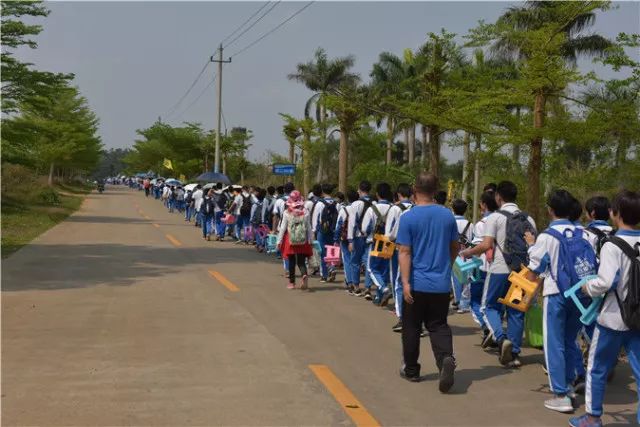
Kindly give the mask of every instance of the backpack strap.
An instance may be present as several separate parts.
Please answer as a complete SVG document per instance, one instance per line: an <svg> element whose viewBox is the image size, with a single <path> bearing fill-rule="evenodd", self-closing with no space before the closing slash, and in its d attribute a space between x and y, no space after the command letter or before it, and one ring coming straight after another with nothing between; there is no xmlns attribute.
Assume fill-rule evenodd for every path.
<svg viewBox="0 0 640 427"><path fill-rule="evenodd" d="M464 235L466 235L467 232L470 226L471 226L471 222L469 221L468 220L467 224L463 230L461 234Z"/></svg>
<svg viewBox="0 0 640 427"><path fill-rule="evenodd" d="M640 243L638 243L633 247L623 239L617 236L609 236L606 240L616 245L620 249L621 249L624 254L633 261L637 259L640 255Z"/></svg>

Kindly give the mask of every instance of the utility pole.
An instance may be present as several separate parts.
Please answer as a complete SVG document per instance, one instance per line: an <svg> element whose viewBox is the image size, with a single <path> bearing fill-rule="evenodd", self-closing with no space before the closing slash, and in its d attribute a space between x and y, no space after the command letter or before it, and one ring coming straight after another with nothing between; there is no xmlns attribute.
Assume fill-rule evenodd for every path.
<svg viewBox="0 0 640 427"><path fill-rule="evenodd" d="M220 149L221 127L222 105L222 69L223 63L231 63L231 57L227 61L223 60L223 47L220 43L218 51L218 57L217 61L212 55L210 59L213 62L218 62L218 72L217 76L218 80L217 91L218 102L217 119L217 127L215 149L214 172L219 173L220 171Z"/></svg>

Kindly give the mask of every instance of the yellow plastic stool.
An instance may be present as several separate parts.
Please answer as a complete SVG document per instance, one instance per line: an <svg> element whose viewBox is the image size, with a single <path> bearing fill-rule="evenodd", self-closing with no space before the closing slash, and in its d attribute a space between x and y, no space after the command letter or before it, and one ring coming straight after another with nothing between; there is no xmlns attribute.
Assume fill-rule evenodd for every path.
<svg viewBox="0 0 640 427"><path fill-rule="evenodd" d="M507 292L505 298L498 299L498 302L522 312L526 312L534 300L539 286L538 282L528 280L526 277L530 270L523 266L520 272L511 272L508 279L511 283L511 285Z"/></svg>
<svg viewBox="0 0 640 427"><path fill-rule="evenodd" d="M392 257L395 250L395 242L390 241L388 237L380 234L375 234L373 242L373 247L370 253L371 256L378 257L385 259L389 259Z"/></svg>

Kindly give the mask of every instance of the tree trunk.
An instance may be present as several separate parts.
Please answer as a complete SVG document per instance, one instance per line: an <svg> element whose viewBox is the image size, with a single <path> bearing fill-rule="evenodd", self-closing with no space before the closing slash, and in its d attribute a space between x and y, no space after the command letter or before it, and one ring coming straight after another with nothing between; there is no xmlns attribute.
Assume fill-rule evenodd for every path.
<svg viewBox="0 0 640 427"><path fill-rule="evenodd" d="M244 172L241 168L240 173L240 178L241 184L243 187L245 183L244 182Z"/></svg>
<svg viewBox="0 0 640 427"><path fill-rule="evenodd" d="M51 187L53 186L54 165L54 162L51 162L50 165L48 179L48 186Z"/></svg>
<svg viewBox="0 0 640 427"><path fill-rule="evenodd" d="M408 164L408 156L409 136L409 128L405 127L403 130L404 136L404 147L402 159L404 164Z"/></svg>
<svg viewBox="0 0 640 427"><path fill-rule="evenodd" d="M429 128L429 133L430 139L429 143L430 147L430 172L439 177L440 149L439 135L438 134L439 130L438 126L432 125Z"/></svg>
<svg viewBox="0 0 640 427"><path fill-rule="evenodd" d="M474 153L474 186L473 209L473 223L477 222L479 219L480 188L480 161L481 139L481 135L477 134L476 137L476 141Z"/></svg>
<svg viewBox="0 0 640 427"><path fill-rule="evenodd" d="M222 171L223 175L225 175L227 174L226 165L226 154L223 154L222 157Z"/></svg>
<svg viewBox="0 0 640 427"><path fill-rule="evenodd" d="M534 129L536 133L530 143L531 147L531 151L529 160L527 177L529 185L527 190L527 209L529 213L536 221L538 220L540 205L540 186L542 163L542 136L541 131L544 126L546 97L543 93L536 94L534 109Z"/></svg>
<svg viewBox="0 0 640 427"><path fill-rule="evenodd" d="M295 159L295 146L293 141L290 141L289 154L289 161L292 165L294 163Z"/></svg>
<svg viewBox="0 0 640 427"><path fill-rule="evenodd" d="M386 162L385 162L387 166L391 166L392 159L393 139L394 133L394 129L393 119L387 117L387 135L386 158Z"/></svg>
<svg viewBox="0 0 640 427"><path fill-rule="evenodd" d="M303 190L305 195L309 194L311 186L309 181L310 179L310 164L309 147L310 143L308 134L304 136L303 149L302 153L303 159L302 158L303 164Z"/></svg>
<svg viewBox="0 0 640 427"><path fill-rule="evenodd" d="M326 111L326 107L321 102L320 109L320 119L321 117L320 126L320 131L321 145L322 149L318 161L318 168L316 176L316 183L320 183L323 179L324 173L324 158L326 146Z"/></svg>
<svg viewBox="0 0 640 427"><path fill-rule="evenodd" d="M415 124L412 123L410 128L409 131L409 137L407 146L408 156L408 164L411 168L414 164L415 158Z"/></svg>
<svg viewBox="0 0 640 427"><path fill-rule="evenodd" d="M518 166L520 163L520 146L517 142L512 145L512 161L514 165ZM516 116L518 124L518 128L520 125L521 111L520 106L516 107Z"/></svg>
<svg viewBox="0 0 640 427"><path fill-rule="evenodd" d="M338 187L340 191L346 194L347 188L347 173L348 151L348 140L349 136L347 132L343 127L340 130L339 159L339 172Z"/></svg>
<svg viewBox="0 0 640 427"><path fill-rule="evenodd" d="M428 169L428 163L427 163L430 139L429 131L427 125L421 125L422 137L422 142L421 161L422 168L426 170Z"/></svg>
<svg viewBox="0 0 640 427"><path fill-rule="evenodd" d="M209 171L208 158L208 152L205 152L204 159L204 169L203 173L205 173Z"/></svg>
<svg viewBox="0 0 640 427"><path fill-rule="evenodd" d="M468 193L468 179L469 171L470 163L469 165L470 157L470 134L467 132L465 132L463 148L463 159L462 182L462 191L461 198L466 201Z"/></svg>

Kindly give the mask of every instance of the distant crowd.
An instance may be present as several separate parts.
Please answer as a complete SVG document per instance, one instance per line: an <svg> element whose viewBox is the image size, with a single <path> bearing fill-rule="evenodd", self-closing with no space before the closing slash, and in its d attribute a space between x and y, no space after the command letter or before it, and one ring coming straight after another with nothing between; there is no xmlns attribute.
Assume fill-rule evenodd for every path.
<svg viewBox="0 0 640 427"><path fill-rule="evenodd" d="M420 336L429 335L439 374L439 390L447 393L454 383L455 361L452 334L446 318L451 312L470 313L482 332L481 348L496 353L500 364L510 369L520 368L527 306L521 300L505 303L514 288L514 275L518 275L537 290L523 297L535 301L539 292L542 297L542 331L546 371L553 396L543 403L547 409L570 414L578 408L577 394L585 394L586 415L569 419L570 426L600 426L607 380L611 378L622 348L636 378L640 380L640 192L622 191L612 200L596 195L583 204L564 189L550 192L546 202L550 224L540 233L533 219L517 205L518 188L509 180L485 186L478 205L483 217L474 224L467 219L468 202L458 199L450 201L451 209L445 207L447 194L439 189L438 177L422 172L413 185L401 184L393 189L386 183L360 182L357 191L336 192L330 184L315 184L310 194L302 195L291 182L279 187L231 186L216 184L167 185L163 181L137 180L125 184L144 190L146 195L161 200L170 212L179 212L201 230L203 239L221 241L229 239L282 259L287 289L309 289L309 277L318 276L320 283L335 281L340 271L348 294L368 300L380 307L393 309L398 319L392 330L402 333L403 364L399 375L410 381L421 381L421 367L418 363ZM586 345L586 358L578 345L579 337ZM587 306L595 316L587 320Z"/></svg>

